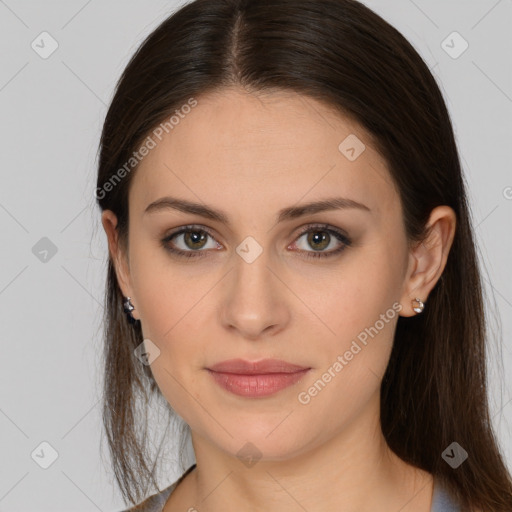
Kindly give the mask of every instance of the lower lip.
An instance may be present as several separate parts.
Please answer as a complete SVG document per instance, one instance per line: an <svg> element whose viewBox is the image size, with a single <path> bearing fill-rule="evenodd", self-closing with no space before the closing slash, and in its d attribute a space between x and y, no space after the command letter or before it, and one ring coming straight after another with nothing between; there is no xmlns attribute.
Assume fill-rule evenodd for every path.
<svg viewBox="0 0 512 512"><path fill-rule="evenodd" d="M279 373L252 375L216 372L208 370L216 382L224 389L238 396L251 397L262 397L274 394L300 381L309 370L304 368L304 370L292 373Z"/></svg>

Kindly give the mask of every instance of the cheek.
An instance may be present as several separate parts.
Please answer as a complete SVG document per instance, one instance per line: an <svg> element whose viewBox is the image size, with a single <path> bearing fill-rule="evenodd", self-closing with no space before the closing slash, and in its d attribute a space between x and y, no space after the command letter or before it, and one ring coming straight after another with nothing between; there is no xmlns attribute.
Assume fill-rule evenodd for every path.
<svg viewBox="0 0 512 512"><path fill-rule="evenodd" d="M325 429L325 418L329 417L329 428L334 432L346 425L348 425L368 407L369 402L377 399L382 381L389 359L393 344L393 336L399 313L398 307L393 308L391 303L363 301L366 295L362 294L344 303L345 321L340 314L336 323L333 314L331 324L336 332L336 337L331 336L331 342L325 337L321 359L323 364L318 365L314 374L300 387L297 399L304 413L309 419L307 427L313 437L320 428Z"/></svg>
<svg viewBox="0 0 512 512"><path fill-rule="evenodd" d="M158 242L141 237L138 241L134 241L130 262L130 273L135 296L137 300L136 307L143 320L144 335L149 338L153 337L162 341L172 336L180 322L197 304L200 300L208 283L194 273L193 264L189 266L177 264L166 251L163 247L158 247Z"/></svg>
<svg viewBox="0 0 512 512"><path fill-rule="evenodd" d="M398 264L396 256L388 254L384 245L370 250L360 250L356 255L355 251L337 267L328 272L303 272L304 277L294 278L293 289L295 294L300 297L313 313L311 320L319 329L323 338L337 342L337 348L342 348L348 341L378 322L378 327L388 338L391 327L389 320L397 317L402 282L400 278L402 270ZM380 321L381 315L385 315L384 324Z"/></svg>
<svg viewBox="0 0 512 512"><path fill-rule="evenodd" d="M138 274L139 283L137 293L141 306L140 314L144 320L142 325L144 338L152 341L160 349L159 357L153 361L150 368L159 389L169 404L187 423L198 424L197 400L201 401L198 390L198 371L201 356L205 351L198 333L208 332L208 326L200 324L206 302L202 298L208 286L201 286L201 280L190 281L181 272L171 271L171 266L159 269L150 265Z"/></svg>
<svg viewBox="0 0 512 512"><path fill-rule="evenodd" d="M314 288L306 286L305 280L297 284L297 295L305 297L308 305L315 314L312 318L322 335L318 336L322 349L317 356L322 363L312 380L320 378L320 387L326 382L331 391L326 392L318 403L330 407L339 402L350 409L357 406L358 401L363 401L378 389L388 363L392 347L395 327L401 308L400 302L401 270L397 257L390 252L385 244L371 247L347 259L331 275L316 276Z"/></svg>
<svg viewBox="0 0 512 512"><path fill-rule="evenodd" d="M171 260L164 249L153 249L149 251L140 251L134 255L132 279L140 316L143 320L142 325L144 339L149 339L159 347L161 357L151 366L156 379L162 379L164 383L163 389L168 389L176 384L170 373L182 382L185 378L188 382L195 377L194 371L202 365L204 352L203 341L214 328L211 316L207 311L211 310L210 303L215 296L215 285L219 280L218 276L199 265L184 265ZM183 390L178 387L173 393L183 394Z"/></svg>

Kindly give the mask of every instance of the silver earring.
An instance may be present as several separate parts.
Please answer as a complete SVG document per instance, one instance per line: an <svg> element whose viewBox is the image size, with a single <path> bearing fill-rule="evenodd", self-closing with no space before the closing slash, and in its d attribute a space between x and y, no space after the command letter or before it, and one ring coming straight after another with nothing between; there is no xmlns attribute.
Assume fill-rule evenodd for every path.
<svg viewBox="0 0 512 512"><path fill-rule="evenodd" d="M423 302L418 298L413 299L411 302L413 309L416 313L420 313L423 312L424 308L424 302ZM415 304L416 301L418 305L416 307Z"/></svg>
<svg viewBox="0 0 512 512"><path fill-rule="evenodd" d="M131 298L129 297L124 297L123 307L128 319L129 323L133 324L139 321L140 320L135 319L132 314L131 312L135 309L134 305L131 302Z"/></svg>

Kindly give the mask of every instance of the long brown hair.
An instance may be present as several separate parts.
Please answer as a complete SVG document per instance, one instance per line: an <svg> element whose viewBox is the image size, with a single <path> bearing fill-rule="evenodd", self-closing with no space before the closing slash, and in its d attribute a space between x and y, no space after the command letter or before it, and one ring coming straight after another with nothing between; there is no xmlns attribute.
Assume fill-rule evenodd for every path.
<svg viewBox="0 0 512 512"><path fill-rule="evenodd" d="M120 79L106 117L101 138L96 200L101 210L110 209L118 216L118 232L122 245L128 247L128 191L137 166L125 167L149 133L189 100L233 84L249 91L289 90L314 98L360 123L374 139L377 149L385 158L400 197L407 236L411 242L423 240L430 211L438 205L448 205L456 212L457 228L445 270L430 295L423 315L399 318L391 357L381 385L381 419L384 436L392 450L405 461L432 474L446 485L465 510L512 511L512 480L498 447L489 414L486 376L486 322L481 279L462 170L450 118L438 85L422 58L398 31L363 4L353 0L196 0L180 8L147 37L130 61ZM109 257L106 290L103 418L116 479L125 498L136 504L148 493L147 480L158 489L138 418L146 418L148 398L159 392L150 370L132 354L143 339L140 324L127 324L113 263ZM468 459L455 470L443 460L442 452L455 441L469 453ZM142 412L137 409L137 399L144 398Z"/></svg>

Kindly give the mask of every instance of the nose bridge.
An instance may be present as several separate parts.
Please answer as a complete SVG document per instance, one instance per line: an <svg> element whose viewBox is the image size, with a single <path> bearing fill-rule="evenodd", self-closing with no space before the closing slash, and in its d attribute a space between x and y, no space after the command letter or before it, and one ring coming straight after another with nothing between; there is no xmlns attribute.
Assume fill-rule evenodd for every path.
<svg viewBox="0 0 512 512"><path fill-rule="evenodd" d="M279 330L283 328L289 316L281 284L270 269L271 252L265 248L253 236L247 236L236 248L236 253L233 259L234 268L229 277L230 281L225 289L227 294L224 298L224 302L222 318L225 328L238 330L240 335L250 338L258 338L265 330Z"/></svg>
<svg viewBox="0 0 512 512"><path fill-rule="evenodd" d="M256 296L271 287L270 281L272 274L269 269L271 254L269 249L264 247L253 236L248 236L236 247L235 268L234 277L237 287L241 288L241 292L247 295L247 291L253 290L252 296Z"/></svg>

